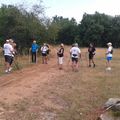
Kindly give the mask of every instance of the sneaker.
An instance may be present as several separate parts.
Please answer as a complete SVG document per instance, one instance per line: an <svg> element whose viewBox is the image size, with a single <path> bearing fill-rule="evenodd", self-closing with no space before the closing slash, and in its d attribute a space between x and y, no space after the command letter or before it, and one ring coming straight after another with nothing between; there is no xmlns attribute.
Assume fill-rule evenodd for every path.
<svg viewBox="0 0 120 120"><path fill-rule="evenodd" d="M6 70L5 69L5 73L8 73L10 71Z"/></svg>
<svg viewBox="0 0 120 120"><path fill-rule="evenodd" d="M108 70L111 70L111 67L108 67Z"/></svg>
<svg viewBox="0 0 120 120"><path fill-rule="evenodd" d="M111 70L111 67L109 67L107 68L105 69L109 71Z"/></svg>
<svg viewBox="0 0 120 120"><path fill-rule="evenodd" d="M91 65L88 66L91 67Z"/></svg>
<svg viewBox="0 0 120 120"><path fill-rule="evenodd" d="M11 66L8 71L10 72L13 68Z"/></svg>

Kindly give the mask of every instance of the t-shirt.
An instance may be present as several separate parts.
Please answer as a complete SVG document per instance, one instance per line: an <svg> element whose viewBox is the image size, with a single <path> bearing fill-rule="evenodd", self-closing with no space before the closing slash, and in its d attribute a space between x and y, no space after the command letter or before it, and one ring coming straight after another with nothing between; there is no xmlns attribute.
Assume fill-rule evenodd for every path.
<svg viewBox="0 0 120 120"><path fill-rule="evenodd" d="M108 46L107 53L107 57L112 57L112 53L110 52L114 49L113 48L111 45L109 48Z"/></svg>
<svg viewBox="0 0 120 120"><path fill-rule="evenodd" d="M94 47L89 47L88 50L89 54L94 55L96 50Z"/></svg>
<svg viewBox="0 0 120 120"><path fill-rule="evenodd" d="M48 47L47 46L43 46L42 48L41 46L41 50L43 54L46 54L48 49Z"/></svg>
<svg viewBox="0 0 120 120"><path fill-rule="evenodd" d="M38 45L33 43L31 48L32 52L36 52L39 47L38 46Z"/></svg>
<svg viewBox="0 0 120 120"><path fill-rule="evenodd" d="M12 56L13 54L12 53L13 49L12 45L8 44L10 43L5 43L3 47L4 53L4 55Z"/></svg>
<svg viewBox="0 0 120 120"><path fill-rule="evenodd" d="M80 49L77 47L73 47L70 49L71 57L74 58L79 58L79 54L81 53Z"/></svg>

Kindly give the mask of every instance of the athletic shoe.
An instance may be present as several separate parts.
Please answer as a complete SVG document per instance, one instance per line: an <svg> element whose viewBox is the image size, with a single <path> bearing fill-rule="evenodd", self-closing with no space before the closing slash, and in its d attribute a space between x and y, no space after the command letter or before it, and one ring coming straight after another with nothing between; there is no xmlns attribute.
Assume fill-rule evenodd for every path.
<svg viewBox="0 0 120 120"><path fill-rule="evenodd" d="M107 68L105 69L109 71L111 70L111 67L109 67Z"/></svg>
<svg viewBox="0 0 120 120"><path fill-rule="evenodd" d="M88 66L91 67L91 65Z"/></svg>
<svg viewBox="0 0 120 120"><path fill-rule="evenodd" d="M8 71L10 72L13 68L11 66Z"/></svg>
<svg viewBox="0 0 120 120"><path fill-rule="evenodd" d="M5 73L8 73L10 71L6 70L5 69Z"/></svg>
<svg viewBox="0 0 120 120"><path fill-rule="evenodd" d="M108 67L108 70L111 70L111 67Z"/></svg>

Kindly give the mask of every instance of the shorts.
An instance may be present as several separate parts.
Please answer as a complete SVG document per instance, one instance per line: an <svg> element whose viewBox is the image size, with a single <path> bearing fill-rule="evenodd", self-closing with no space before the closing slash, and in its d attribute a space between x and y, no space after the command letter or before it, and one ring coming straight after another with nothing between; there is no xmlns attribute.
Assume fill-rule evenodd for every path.
<svg viewBox="0 0 120 120"><path fill-rule="evenodd" d="M107 59L106 57L107 61L111 61L112 59L112 57L107 57Z"/></svg>
<svg viewBox="0 0 120 120"><path fill-rule="evenodd" d="M93 54L89 54L89 60L92 60L94 56Z"/></svg>
<svg viewBox="0 0 120 120"><path fill-rule="evenodd" d="M59 64L63 64L63 57L58 57L58 62Z"/></svg>
<svg viewBox="0 0 120 120"><path fill-rule="evenodd" d="M76 62L77 63L78 62L78 58L73 58L72 56L72 62Z"/></svg>
<svg viewBox="0 0 120 120"><path fill-rule="evenodd" d="M42 56L45 57L47 56L47 53L42 53Z"/></svg>
<svg viewBox="0 0 120 120"><path fill-rule="evenodd" d="M11 64L12 58L14 57L6 55L4 56L5 58L5 62L9 62L7 63Z"/></svg>

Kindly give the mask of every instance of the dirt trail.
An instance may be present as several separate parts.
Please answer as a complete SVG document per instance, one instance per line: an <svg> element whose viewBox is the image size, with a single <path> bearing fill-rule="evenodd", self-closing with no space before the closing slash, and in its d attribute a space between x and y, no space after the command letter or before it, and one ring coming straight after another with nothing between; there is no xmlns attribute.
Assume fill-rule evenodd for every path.
<svg viewBox="0 0 120 120"><path fill-rule="evenodd" d="M5 75L0 77L0 102L3 102L11 104L12 103L21 99L26 98L29 96L32 96L37 90L37 88L42 88L45 83L53 82L54 81L53 77L62 76L60 75L64 74L64 70L62 71L58 70L56 56L51 56L53 57L49 60L48 64L43 64L39 63L31 66L32 67L25 68L21 70L15 72L15 70L13 73Z"/></svg>
<svg viewBox="0 0 120 120"><path fill-rule="evenodd" d="M65 94L66 93L72 97L72 92L73 94L80 89L80 95L84 97L86 92L86 88L89 87L89 84L84 84L88 82L89 82L87 76L82 73L90 73L87 75L91 75L90 71L91 72L94 72L94 69L90 70L86 68L87 62L86 55L85 53L82 59L82 64L80 63L82 68L79 72L74 74L74 76L71 70L69 59L69 50L68 46L66 50L65 57L64 70L59 70L57 64L56 54L56 50L54 50L54 56L52 52L52 56L49 61L48 64L44 64L38 63L30 66L21 70L15 71L13 73L1 76L0 79L0 104L3 103L7 104L12 106L14 104L26 99L26 100L30 100L28 104L30 104L28 109L26 104L26 103L23 102L20 107L20 109L23 109L23 111L21 114L21 110L19 114L20 115L24 116L23 114L25 114L26 118L21 117L21 119L19 120L33 120L29 118L30 114L34 113L34 112L38 114L39 118L38 119L32 119L34 120L58 120L56 119L55 118L56 114L56 110L58 113L62 110L63 112L65 108L66 109L70 107L69 104L73 104L68 101L66 102L61 96ZM11 115L15 117L15 119L11 119L10 117L6 118L9 120L17 120L20 116L17 116L18 112L16 114L14 110L14 115L12 114L7 113L7 114L3 116L3 118L8 115L9 116ZM83 101L83 106L87 104L86 103L81 97L81 105ZM75 81L79 81L78 77L78 75L80 79L80 83L76 84ZM91 97L93 96L90 88L89 92ZM27 109L28 110L24 111L24 107L25 105ZM59 79L63 76L64 79ZM81 52L85 52L87 50L85 50ZM83 87L79 87L82 85L83 83ZM72 110L75 106L73 105L73 108L71 108ZM28 116L27 115L26 117L27 113L29 113ZM44 117L48 116L46 119ZM71 119L68 120L73 120L70 116ZM30 101L31 96L32 98ZM80 103L79 99L78 100ZM92 120L94 119L89 119Z"/></svg>

